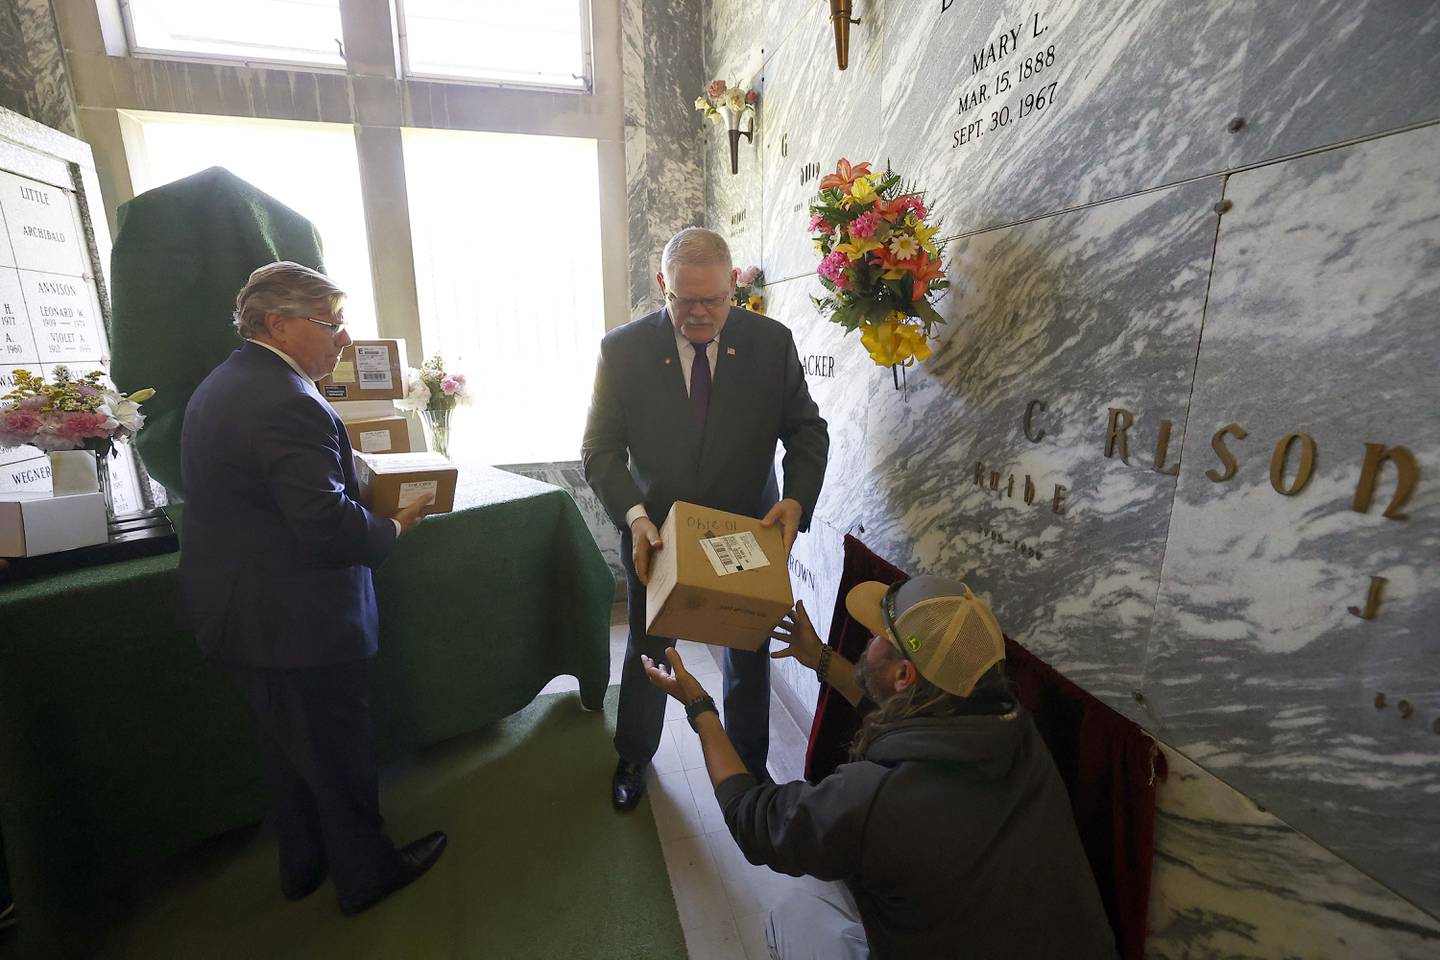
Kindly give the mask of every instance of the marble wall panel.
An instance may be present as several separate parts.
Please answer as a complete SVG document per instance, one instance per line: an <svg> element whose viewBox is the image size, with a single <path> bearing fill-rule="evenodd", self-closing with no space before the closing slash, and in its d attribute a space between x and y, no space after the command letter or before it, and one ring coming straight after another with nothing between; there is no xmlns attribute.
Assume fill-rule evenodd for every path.
<svg viewBox="0 0 1440 960"><path fill-rule="evenodd" d="M1272 0L1258 7L1246 40L1240 96L1236 114L1245 124L1231 139L1230 166L1239 166L1391 130L1440 117L1440 5L1399 0Z"/></svg>
<svg viewBox="0 0 1440 960"><path fill-rule="evenodd" d="M628 266L632 317L639 317L660 307L655 279L664 243L680 228L705 222L705 153L701 116L692 106L704 84L702 0L626 0L621 9L629 243Z"/></svg>
<svg viewBox="0 0 1440 960"><path fill-rule="evenodd" d="M1172 449L1178 452L1199 334L1220 183L1203 181L956 241L945 252L956 291L941 303L948 321L933 359L907 374L906 388L897 392L890 371L873 365L855 337L843 338L815 323L799 336L803 353L824 351L845 358L844 374L828 384L809 379L824 412L831 420L832 454L820 514L836 529L853 532L901 567L964 578L989 599L1008 633L1117 709L1131 709L1143 662L1175 479L1153 470L1152 449L1161 417L1173 418ZM1108 409L1117 405L1145 412L1130 437L1129 464L1105 456ZM1047 404L1033 422L1043 441L1032 444L1022 433L1024 414L1032 399ZM1033 503L1025 504L1026 477L1034 484ZM1063 486L1060 514L1054 511L1056 485Z"/></svg>
<svg viewBox="0 0 1440 960"><path fill-rule="evenodd" d="M586 524L617 580L617 595L623 595L624 572L620 555L620 539L619 532L585 479L582 464L578 461L507 465L498 468L560 487L570 494L574 500Z"/></svg>
<svg viewBox="0 0 1440 960"><path fill-rule="evenodd" d="M944 234L963 233L1222 170L1232 136L1226 129L1238 101L1245 46L1254 16L1255 0L1220 0L1203 5L1177 0L987 0L954 4L946 11L930 0L891 0L884 29L883 140L897 167L926 187L929 207L944 221Z"/></svg>
<svg viewBox="0 0 1440 960"><path fill-rule="evenodd" d="M762 146L764 177L763 240L766 276L776 281L813 272L817 259L808 231L810 201L816 193L821 176L834 170L842 155L853 162L870 160L883 170L885 161L879 136L880 84L883 49L881 33L889 0L869 2L864 22L852 28L849 69L840 72L835 59L833 34L828 20L818 8L792 27L766 63L763 78L764 113Z"/></svg>
<svg viewBox="0 0 1440 960"><path fill-rule="evenodd" d="M1373 958L1420 960L1440 953L1440 921L1394 895L1381 884L1301 834L1183 756L1166 747L1169 776L1157 787L1157 817L1147 956L1159 960L1222 958L1229 960L1355 960Z"/></svg>
<svg viewBox="0 0 1440 960"><path fill-rule="evenodd" d="M1164 738L1290 822L1433 912L1440 907L1440 689L1435 597L1440 591L1440 345L1436 339L1435 304L1440 296L1440 185L1434 176L1440 129L1433 126L1234 175L1225 194L1235 207L1223 217L1149 665L1143 685ZM1383 467L1369 513L1353 510L1366 444L1402 445L1414 454L1419 479L1399 521L1382 516L1397 488L1397 467ZM1316 449L1313 475L1298 493L1284 497L1272 487L1271 462L1276 443L1297 430L1312 436ZM1233 422L1248 434L1225 442L1239 463L1233 480L1216 483L1205 472L1222 467L1211 447L1211 433ZM1360 620L1372 575L1389 579L1376 618ZM1296 485L1302 451L1298 440L1280 484ZM1403 698L1415 712L1407 720L1396 707ZM1388 707L1376 709L1376 694L1386 693Z"/></svg>

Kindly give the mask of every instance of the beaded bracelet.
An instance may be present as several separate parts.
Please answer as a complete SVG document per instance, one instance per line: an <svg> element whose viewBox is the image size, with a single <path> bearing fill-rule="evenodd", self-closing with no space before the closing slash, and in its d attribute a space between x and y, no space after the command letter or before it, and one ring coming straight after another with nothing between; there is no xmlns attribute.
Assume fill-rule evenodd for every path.
<svg viewBox="0 0 1440 960"><path fill-rule="evenodd" d="M819 661L816 672L819 680L823 683L828 682L827 677L830 660L834 649L825 644L821 649Z"/></svg>

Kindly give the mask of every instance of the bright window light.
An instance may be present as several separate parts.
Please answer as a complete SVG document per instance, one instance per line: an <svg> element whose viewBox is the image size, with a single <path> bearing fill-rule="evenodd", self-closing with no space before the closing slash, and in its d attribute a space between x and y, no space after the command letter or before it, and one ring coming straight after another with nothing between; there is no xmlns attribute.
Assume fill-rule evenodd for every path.
<svg viewBox="0 0 1440 960"><path fill-rule="evenodd" d="M577 460L599 344L604 328L596 141L589 139L406 129L403 140L422 335L428 352L440 351L447 363L466 375L473 402L457 409L452 421L450 452L456 460L497 464Z"/></svg>
<svg viewBox="0 0 1440 960"><path fill-rule="evenodd" d="M343 67L339 0L120 0L134 53Z"/></svg>
<svg viewBox="0 0 1440 960"><path fill-rule="evenodd" d="M353 132L349 125L272 121L124 111L122 116L137 123L141 138L127 138L127 150L138 148L143 155L128 157L136 194L219 165L311 220L321 235L326 272L347 294L345 309L347 325L353 338L375 337L377 328L358 165Z"/></svg>
<svg viewBox="0 0 1440 960"><path fill-rule="evenodd" d="M401 0L401 34L408 75L578 89L588 89L587 53L589 36L588 8L584 0Z"/></svg>

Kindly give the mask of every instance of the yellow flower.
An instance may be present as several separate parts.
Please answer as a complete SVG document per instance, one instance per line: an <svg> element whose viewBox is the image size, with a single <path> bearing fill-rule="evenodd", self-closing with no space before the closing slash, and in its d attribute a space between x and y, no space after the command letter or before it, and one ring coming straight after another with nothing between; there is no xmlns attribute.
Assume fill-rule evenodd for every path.
<svg viewBox="0 0 1440 960"><path fill-rule="evenodd" d="M747 309L755 313L763 313L765 308L765 302L763 297L758 295L752 295L747 302Z"/></svg>
<svg viewBox="0 0 1440 960"><path fill-rule="evenodd" d="M833 248L837 251L845 253L851 261L859 260L869 251L882 248L883 244L871 237L856 239L852 238L850 242L838 244Z"/></svg>
<svg viewBox="0 0 1440 960"><path fill-rule="evenodd" d="M939 226L928 226L920 222L916 222L913 227L915 238L919 245L933 256L938 256L938 252L932 238L939 231Z"/></svg>
<svg viewBox="0 0 1440 960"><path fill-rule="evenodd" d="M864 204L868 204L875 201L878 197L870 178L862 176L854 181L850 189L850 197L857 202Z"/></svg>
<svg viewBox="0 0 1440 960"><path fill-rule="evenodd" d="M897 311L892 311L885 321L877 324L865 323L860 324L862 345L868 350L873 361L880 366L904 365L908 366L929 358L932 353L921 328L895 316L905 317Z"/></svg>

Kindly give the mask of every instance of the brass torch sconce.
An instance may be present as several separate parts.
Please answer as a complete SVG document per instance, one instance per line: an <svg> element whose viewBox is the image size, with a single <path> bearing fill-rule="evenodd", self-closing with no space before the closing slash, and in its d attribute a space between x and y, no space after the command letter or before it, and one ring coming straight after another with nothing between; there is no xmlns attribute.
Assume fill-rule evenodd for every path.
<svg viewBox="0 0 1440 960"><path fill-rule="evenodd" d="M830 0L831 17L835 34L837 61L840 70L845 70L848 65L848 55L850 32L850 26L862 22L858 19L852 19L852 0Z"/></svg>
<svg viewBox="0 0 1440 960"><path fill-rule="evenodd" d="M727 106L721 106L720 111L724 118L728 132L732 175L738 174L739 145L742 136L753 144L754 126L755 122L753 109L745 112L749 114L748 128L743 130L739 127L740 116L738 112Z"/></svg>

